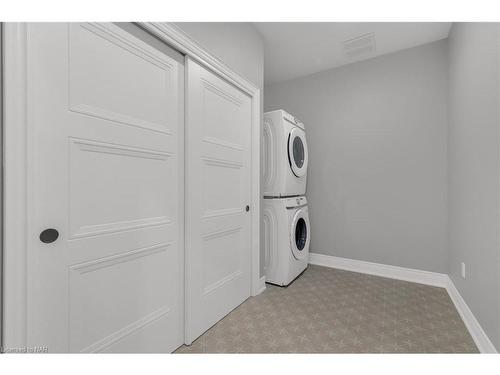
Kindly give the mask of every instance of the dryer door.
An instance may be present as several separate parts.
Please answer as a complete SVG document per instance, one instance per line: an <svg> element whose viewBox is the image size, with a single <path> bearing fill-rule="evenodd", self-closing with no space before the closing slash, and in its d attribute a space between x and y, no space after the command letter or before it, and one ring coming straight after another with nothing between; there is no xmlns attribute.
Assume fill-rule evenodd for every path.
<svg viewBox="0 0 500 375"><path fill-rule="evenodd" d="M305 132L300 128L294 127L291 131L289 136L288 143L288 155L290 166L294 175L298 177L302 177L306 174L307 170L308 160L308 152L306 140L305 136Z"/></svg>
<svg viewBox="0 0 500 375"><path fill-rule="evenodd" d="M294 256L297 260L301 260L307 257L309 252L310 232L310 227L307 206L298 210L297 211L294 216L291 224L290 239L292 252Z"/></svg>

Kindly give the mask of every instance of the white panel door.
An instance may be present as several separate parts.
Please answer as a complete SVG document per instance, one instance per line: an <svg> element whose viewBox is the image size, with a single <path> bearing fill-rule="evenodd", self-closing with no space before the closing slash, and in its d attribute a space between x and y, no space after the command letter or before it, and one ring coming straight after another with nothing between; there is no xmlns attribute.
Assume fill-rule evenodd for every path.
<svg viewBox="0 0 500 375"><path fill-rule="evenodd" d="M27 346L46 346L50 352L171 352L183 342L183 239L180 234L183 229L183 157L183 60L178 61L113 24L29 24L28 29L28 150L28 227ZM43 243L39 236L47 228L57 229L59 236L53 243ZM48 240L55 239L46 232Z"/></svg>
<svg viewBox="0 0 500 375"><path fill-rule="evenodd" d="M186 337L186 343L190 343L250 296L251 286L251 252L250 222L251 216L246 207L251 202L251 99L238 89L188 58L187 62L186 161Z"/></svg>

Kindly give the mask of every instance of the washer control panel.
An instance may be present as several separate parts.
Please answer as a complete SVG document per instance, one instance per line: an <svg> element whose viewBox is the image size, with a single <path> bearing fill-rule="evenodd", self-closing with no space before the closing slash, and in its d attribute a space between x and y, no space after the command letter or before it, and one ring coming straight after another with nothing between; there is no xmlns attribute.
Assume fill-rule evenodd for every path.
<svg viewBox="0 0 500 375"><path fill-rule="evenodd" d="M305 196L300 196L296 197L286 198L285 204L286 208L294 208L307 205L307 200Z"/></svg>

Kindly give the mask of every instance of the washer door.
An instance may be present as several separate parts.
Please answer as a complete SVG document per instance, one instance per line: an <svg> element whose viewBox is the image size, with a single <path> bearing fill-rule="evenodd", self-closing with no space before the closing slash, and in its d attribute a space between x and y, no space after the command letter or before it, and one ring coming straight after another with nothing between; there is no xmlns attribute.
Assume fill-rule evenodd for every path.
<svg viewBox="0 0 500 375"><path fill-rule="evenodd" d="M300 128L294 127L291 131L289 136L288 143L288 155L290 166L294 175L298 177L302 177L306 174L307 170L308 160L308 152L306 140L305 136L305 132Z"/></svg>
<svg viewBox="0 0 500 375"><path fill-rule="evenodd" d="M294 256L297 260L301 260L307 257L309 248L310 236L310 229L308 213L307 208L302 208L297 211L294 216L291 224L290 239L292 252Z"/></svg>

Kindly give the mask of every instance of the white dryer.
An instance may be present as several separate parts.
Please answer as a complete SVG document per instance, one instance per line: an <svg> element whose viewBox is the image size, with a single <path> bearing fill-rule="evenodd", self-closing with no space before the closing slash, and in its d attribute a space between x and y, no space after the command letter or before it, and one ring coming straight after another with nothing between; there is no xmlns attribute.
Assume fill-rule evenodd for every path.
<svg viewBox="0 0 500 375"><path fill-rule="evenodd" d="M265 268L266 282L282 286L288 285L307 268L309 258L310 226L308 214L307 201L305 195L300 197L284 198L264 199L264 209L263 216L264 220L265 252Z"/></svg>
<svg viewBox="0 0 500 375"><path fill-rule="evenodd" d="M286 197L302 195L306 194L306 186L308 159L308 151L304 124L296 118L283 110L278 110L264 113L263 139L263 165L264 197Z"/></svg>

